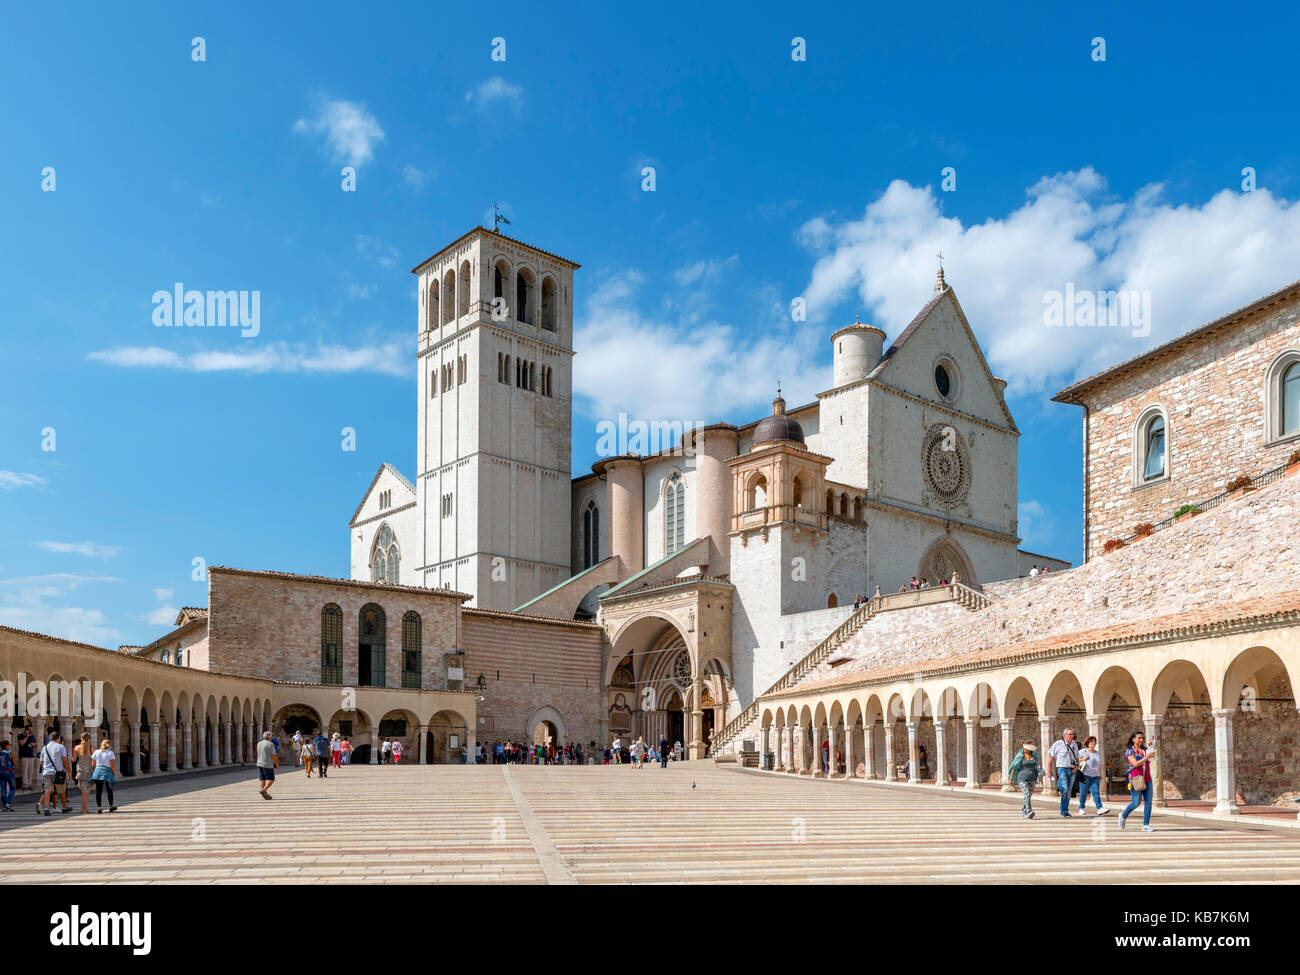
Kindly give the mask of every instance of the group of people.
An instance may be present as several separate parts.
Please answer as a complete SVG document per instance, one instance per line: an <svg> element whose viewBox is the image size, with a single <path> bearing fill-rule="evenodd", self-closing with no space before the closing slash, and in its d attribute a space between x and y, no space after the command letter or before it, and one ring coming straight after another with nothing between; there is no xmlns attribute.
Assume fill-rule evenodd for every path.
<svg viewBox="0 0 1300 975"><path fill-rule="evenodd" d="M645 742L644 738L639 736L626 744L621 737L615 737L610 747L604 750L602 765L630 764L635 768L641 768L647 763L658 762L662 768L667 768L669 760L682 761L683 751L682 743L678 740L670 747L666 737L661 737L657 745Z"/></svg>
<svg viewBox="0 0 1300 975"><path fill-rule="evenodd" d="M538 743L530 745L508 742L495 742L489 750L487 744L479 744L478 764L493 764L580 765L585 764L586 756L580 744L570 743L557 746L554 742Z"/></svg>
<svg viewBox="0 0 1300 975"><path fill-rule="evenodd" d="M42 790L35 807L37 815L51 816L57 802L63 815L71 812L67 800L67 786L69 778L74 781L81 795L81 813L87 813L92 782L95 790L97 812L103 814L103 796L107 790L109 812L117 812L113 791L117 778L117 758L107 738L101 740L97 748L93 745L90 733L83 733L70 757L60 732L51 730L39 755L35 754L35 739L29 724L19 738L19 757L15 760L10 739L0 740L0 808L7 812L15 811L13 803L18 788L17 773L22 771L25 786L34 790L35 769L39 766ZM23 754L24 743L34 753L30 756Z"/></svg>
<svg viewBox="0 0 1300 975"><path fill-rule="evenodd" d="M909 583L902 584L898 592L903 593L931 588L932 584L926 577L913 576ZM952 584L957 584L961 582L960 572L954 571L950 578L946 577L940 579L938 586L942 588Z"/></svg>
<svg viewBox="0 0 1300 975"><path fill-rule="evenodd" d="M1105 769L1104 760L1098 749L1096 736L1088 736L1080 747L1074 730L1067 728L1049 750L1044 764L1037 755L1037 748L1031 740L1023 742L1008 771L1008 780L1014 782L1022 792L1021 818L1033 819L1032 797L1036 784L1045 777L1055 777L1060 799L1059 816L1072 819L1070 808L1072 799L1077 795L1079 815L1084 813L1088 796L1092 797L1097 816L1105 816L1111 811L1103 805L1100 792L1100 781ZM1147 748L1143 732L1135 732L1129 737L1125 752L1126 780L1130 795L1129 805L1118 816L1118 828L1125 829L1127 817L1139 807L1143 807L1143 832L1153 832L1150 822L1152 800L1150 763L1157 753L1154 746Z"/></svg>

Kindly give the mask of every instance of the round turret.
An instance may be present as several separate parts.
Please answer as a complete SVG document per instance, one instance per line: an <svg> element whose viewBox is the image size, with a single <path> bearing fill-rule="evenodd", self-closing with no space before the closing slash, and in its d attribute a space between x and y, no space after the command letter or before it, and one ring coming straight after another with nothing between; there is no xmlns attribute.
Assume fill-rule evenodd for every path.
<svg viewBox="0 0 1300 975"><path fill-rule="evenodd" d="M834 350L833 389L864 380L881 361L885 332L879 328L859 322L840 329L831 336Z"/></svg>

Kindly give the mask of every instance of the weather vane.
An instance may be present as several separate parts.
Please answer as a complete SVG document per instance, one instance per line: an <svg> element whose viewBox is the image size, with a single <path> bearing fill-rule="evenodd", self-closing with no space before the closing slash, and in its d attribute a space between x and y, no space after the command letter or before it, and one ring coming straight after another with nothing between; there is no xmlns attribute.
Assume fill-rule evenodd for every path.
<svg viewBox="0 0 1300 975"><path fill-rule="evenodd" d="M500 209L497 203L493 203L493 212L494 232L499 232L499 224L511 225L511 221L506 217L500 213Z"/></svg>

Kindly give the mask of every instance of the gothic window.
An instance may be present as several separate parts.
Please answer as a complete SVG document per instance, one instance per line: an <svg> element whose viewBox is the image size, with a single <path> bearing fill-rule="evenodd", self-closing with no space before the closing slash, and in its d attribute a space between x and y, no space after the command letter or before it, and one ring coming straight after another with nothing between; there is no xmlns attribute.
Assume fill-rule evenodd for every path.
<svg viewBox="0 0 1300 975"><path fill-rule="evenodd" d="M409 611L404 614L402 624L402 687L416 689L421 687L422 662L421 639L421 617L415 611Z"/></svg>
<svg viewBox="0 0 1300 975"><path fill-rule="evenodd" d="M801 478L795 477L792 490L792 502L794 507L798 508L802 506L803 494L803 484Z"/></svg>
<svg viewBox="0 0 1300 975"><path fill-rule="evenodd" d="M1158 414L1146 421L1142 434L1142 478L1144 482L1159 479L1165 476L1167 468L1166 459L1166 434L1164 415Z"/></svg>
<svg viewBox="0 0 1300 975"><path fill-rule="evenodd" d="M430 399L436 398L438 390L437 385L436 371L431 370L429 380L429 395Z"/></svg>
<svg viewBox="0 0 1300 975"><path fill-rule="evenodd" d="M528 380L528 390L536 392L536 363L529 363Z"/></svg>
<svg viewBox="0 0 1300 975"><path fill-rule="evenodd" d="M674 471L668 482L665 493L665 555L671 555L683 547L685 530L684 516L685 483L680 472Z"/></svg>
<svg viewBox="0 0 1300 975"><path fill-rule="evenodd" d="M399 549L394 535L389 526L385 524L381 528L376 539L372 564L372 581L399 584L400 558Z"/></svg>
<svg viewBox="0 0 1300 975"><path fill-rule="evenodd" d="M541 307L541 323L542 327L553 331L557 330L557 291L555 281L548 276L543 279L542 284Z"/></svg>
<svg viewBox="0 0 1300 975"><path fill-rule="evenodd" d="M456 285L456 277L454 271L448 270L444 276L443 283L443 293L441 305L442 309L442 321L444 325L453 321L455 313Z"/></svg>
<svg viewBox="0 0 1300 975"><path fill-rule="evenodd" d="M329 685L342 685L342 609L333 603L323 606L321 622L321 683Z"/></svg>
<svg viewBox="0 0 1300 975"><path fill-rule="evenodd" d="M599 554L599 510L593 501L589 501L583 516L583 537L584 569L590 567L600 561Z"/></svg>

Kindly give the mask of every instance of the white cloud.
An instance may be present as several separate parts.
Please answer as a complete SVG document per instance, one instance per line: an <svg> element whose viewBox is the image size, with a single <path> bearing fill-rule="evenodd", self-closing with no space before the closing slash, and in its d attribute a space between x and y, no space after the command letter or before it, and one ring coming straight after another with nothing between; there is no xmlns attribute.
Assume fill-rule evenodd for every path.
<svg viewBox="0 0 1300 975"><path fill-rule="evenodd" d="M166 368L198 372L295 373L331 374L368 372L408 378L412 373L408 343L393 341L368 346L350 347L338 345L322 345L313 350L281 343L244 350L188 353L182 354L157 347L122 347L92 352L87 355L88 359L126 368Z"/></svg>
<svg viewBox="0 0 1300 975"><path fill-rule="evenodd" d="M316 113L312 119L302 118L297 120L292 128L295 133L323 136L333 158L355 167L372 160L374 147L385 139L385 134L377 120L362 104L341 100L317 98Z"/></svg>
<svg viewBox="0 0 1300 975"><path fill-rule="evenodd" d="M403 170L403 180L410 187L418 190L423 188L425 184L436 176L436 172L432 168L425 170L413 164L408 163Z"/></svg>
<svg viewBox="0 0 1300 975"><path fill-rule="evenodd" d="M99 582L117 583L123 580L111 577L59 573L0 580L0 624L62 638L107 647L116 645L122 637L121 633L110 625L105 614L99 609L68 605L63 602L73 590L84 584Z"/></svg>
<svg viewBox="0 0 1300 975"><path fill-rule="evenodd" d="M40 541L33 543L38 547L46 551L57 553L83 555L89 557L107 559L114 557L121 551L120 546L103 545L89 541L81 542L67 542Z"/></svg>
<svg viewBox="0 0 1300 975"><path fill-rule="evenodd" d="M382 266L388 268L393 268L397 266L399 258L399 253L395 247L377 238L363 234L358 234L354 238L358 254L363 257L374 260Z"/></svg>
<svg viewBox="0 0 1300 975"><path fill-rule="evenodd" d="M1021 537L1022 545L1030 547L1054 544L1055 540L1051 534L1051 526L1047 518L1047 511L1040 502L1033 499L1018 502L1018 531Z"/></svg>
<svg viewBox="0 0 1300 975"><path fill-rule="evenodd" d="M11 490L22 487L43 485L47 483L45 479L35 474L15 472L0 469L0 489Z"/></svg>
<svg viewBox="0 0 1300 975"><path fill-rule="evenodd" d="M677 270L674 274L674 280L680 285L689 285L697 283L716 284L724 271L739 264L739 254L734 254L724 260L702 260Z"/></svg>
<svg viewBox="0 0 1300 975"><path fill-rule="evenodd" d="M486 109L502 102L513 111L517 111L521 105L523 93L522 86L511 84L497 75L484 81L466 93L464 100L479 109Z"/></svg>
<svg viewBox="0 0 1300 975"><path fill-rule="evenodd" d="M152 625L172 627L179 613L179 609L169 605L165 605L156 609L144 617L146 622Z"/></svg>
<svg viewBox="0 0 1300 975"><path fill-rule="evenodd" d="M1296 240L1300 238L1300 207L1265 190L1245 194L1224 190L1202 204L1172 204L1164 199L1162 185L1146 186L1125 201L1108 194L1104 179L1091 168L1044 178L1028 190L1025 203L1010 213L971 225L943 215L933 189L895 181L854 220L811 219L800 227L800 241L818 257L805 292L811 320L822 321L853 295L893 337L930 296L938 252L943 252L946 274L988 354L993 370L1021 394L1050 388L1124 360L1289 283L1295 278ZM1119 289L1151 294L1150 332L1118 327L1051 328L1044 324L1045 294L1064 291L1069 283L1079 291Z"/></svg>
<svg viewBox="0 0 1300 975"><path fill-rule="evenodd" d="M667 303L680 311L656 319L638 311L638 293L646 278L638 271L631 270L609 277L591 296L578 325L575 346L583 351L574 361L575 393L588 401L588 412L597 419L612 418L625 411L631 419L744 422L766 413L778 379L782 380L791 405L801 405L826 385L826 369L809 361L814 343L792 340L790 327L780 324L779 304L773 309L772 322L760 330L761 338L751 339L752 332L694 316L691 304L713 301L713 296L684 294Z"/></svg>
<svg viewBox="0 0 1300 975"><path fill-rule="evenodd" d="M153 591L155 598L161 602L163 601L170 600L174 594L174 589L169 589L155 588Z"/></svg>

